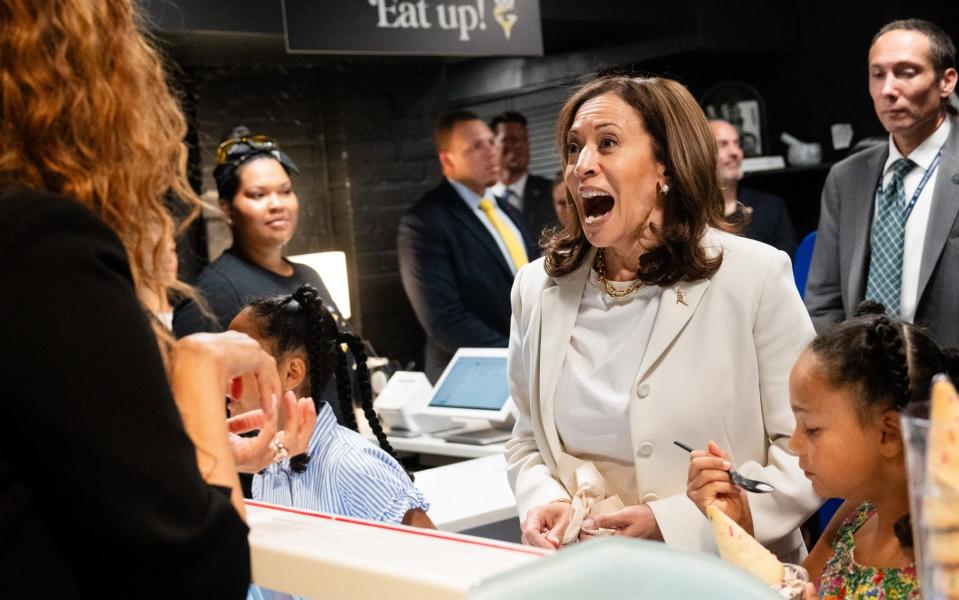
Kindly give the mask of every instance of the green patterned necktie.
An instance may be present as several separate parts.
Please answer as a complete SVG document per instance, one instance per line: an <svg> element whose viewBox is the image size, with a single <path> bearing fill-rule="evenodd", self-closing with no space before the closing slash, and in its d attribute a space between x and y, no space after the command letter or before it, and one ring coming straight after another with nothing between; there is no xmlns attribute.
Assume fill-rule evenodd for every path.
<svg viewBox="0 0 959 600"><path fill-rule="evenodd" d="M900 303L905 226L907 217L903 184L904 176L917 165L912 161L902 157L892 164L892 175L888 184L881 191L872 228L871 253L865 298L882 303L890 315L898 316L900 312Z"/></svg>

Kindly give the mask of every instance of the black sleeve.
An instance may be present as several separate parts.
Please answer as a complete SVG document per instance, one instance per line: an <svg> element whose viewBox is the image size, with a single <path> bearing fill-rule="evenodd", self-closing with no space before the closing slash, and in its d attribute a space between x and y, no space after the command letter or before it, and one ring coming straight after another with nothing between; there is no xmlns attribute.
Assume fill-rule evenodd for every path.
<svg viewBox="0 0 959 600"><path fill-rule="evenodd" d="M793 257L797 244L795 231L786 206L784 201L780 197L775 197L778 217L775 224L773 245Z"/></svg>
<svg viewBox="0 0 959 600"><path fill-rule="evenodd" d="M206 484L198 471L195 455L172 397L156 342L134 293L125 253L114 233L78 203L43 196L15 212L0 207L0 235L7 292L0 298L4 318L0 321L6 424L0 459L13 465L13 484L32 501L32 518L51 539L48 547L59 549L81 595L122 589L131 595L219 598L243 598L249 579L248 530L226 496ZM27 582L41 591L43 580ZM0 480L0 508L6 486ZM26 559L43 565L43 556ZM0 544L16 544L7 537Z"/></svg>
<svg viewBox="0 0 959 600"><path fill-rule="evenodd" d="M186 300L177 306L174 312L173 327L175 335L179 338L198 332L216 332L225 331L233 317L242 309L243 304L233 284L225 277L219 273L212 271L208 268L201 275L195 288L206 302L212 314L212 318L201 311L197 303L190 299Z"/></svg>

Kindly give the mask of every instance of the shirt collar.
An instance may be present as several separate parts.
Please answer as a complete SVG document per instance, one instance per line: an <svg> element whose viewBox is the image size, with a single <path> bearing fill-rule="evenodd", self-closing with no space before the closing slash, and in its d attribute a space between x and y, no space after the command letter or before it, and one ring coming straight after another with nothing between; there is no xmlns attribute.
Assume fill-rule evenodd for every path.
<svg viewBox="0 0 959 600"><path fill-rule="evenodd" d="M511 190L518 198L522 198L525 190L525 186L530 172L526 172L521 177L511 184L507 185L501 182L498 182L486 190L498 198L505 198L507 190Z"/></svg>
<svg viewBox="0 0 959 600"><path fill-rule="evenodd" d="M311 457L315 455L322 444L324 440L328 439L332 431L337 425L336 417L332 409L328 403L324 402L320 405L317 416L317 420L309 440L307 450L307 454ZM289 472L290 468L289 458L278 463L270 465L266 470L274 474L278 474L281 470Z"/></svg>
<svg viewBox="0 0 959 600"><path fill-rule="evenodd" d="M939 127L917 147L907 157L914 162L921 171L928 169L937 154L948 138L951 131L951 120L947 116ZM892 164L903 156L896 146L890 133L889 142L889 155L885 164L884 173L890 169Z"/></svg>
<svg viewBox="0 0 959 600"><path fill-rule="evenodd" d="M484 196L478 195L469 188L460 182L449 178L446 179L452 185L459 195L471 209L478 210L480 202L484 197L493 197L491 193L491 188L487 188L484 192Z"/></svg>
<svg viewBox="0 0 959 600"><path fill-rule="evenodd" d="M308 446L308 451L311 456L321 444L323 440L328 439L330 433L337 425L336 418L331 406L326 402L321 402L318 413L316 424L310 438Z"/></svg>
<svg viewBox="0 0 959 600"><path fill-rule="evenodd" d="M487 190L495 196L495 197L500 198L505 195L508 188L506 185L501 182L496 183Z"/></svg>
<svg viewBox="0 0 959 600"><path fill-rule="evenodd" d="M512 184L508 186L517 196L521 198L525 189L525 185L529 174L527 172Z"/></svg>

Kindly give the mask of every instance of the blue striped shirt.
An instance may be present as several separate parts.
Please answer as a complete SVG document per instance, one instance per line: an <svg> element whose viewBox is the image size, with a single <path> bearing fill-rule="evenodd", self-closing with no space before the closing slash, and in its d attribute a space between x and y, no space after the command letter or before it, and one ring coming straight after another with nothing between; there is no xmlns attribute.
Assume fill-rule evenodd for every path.
<svg viewBox="0 0 959 600"><path fill-rule="evenodd" d="M261 501L339 515L383 522L400 523L409 510L417 508L427 511L430 505L394 458L359 434L338 424L330 406L323 403L307 448L311 458L304 472L296 473L289 470L289 460L272 465L254 477L252 486L253 498Z"/></svg>

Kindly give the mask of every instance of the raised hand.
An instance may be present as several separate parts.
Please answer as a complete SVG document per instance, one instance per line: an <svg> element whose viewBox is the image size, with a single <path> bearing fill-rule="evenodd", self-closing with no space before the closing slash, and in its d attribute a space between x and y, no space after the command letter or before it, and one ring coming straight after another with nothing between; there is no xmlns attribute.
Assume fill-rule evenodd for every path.
<svg viewBox="0 0 959 600"><path fill-rule="evenodd" d="M706 451L698 450L691 451L687 485L687 495L705 515L706 506L713 504L749 532L753 531L752 519L746 492L732 483L729 472L732 467L731 463L727 460L726 453L710 440Z"/></svg>

